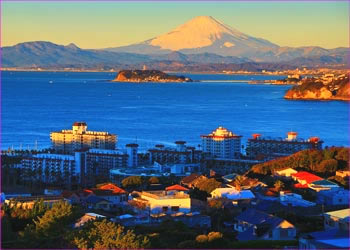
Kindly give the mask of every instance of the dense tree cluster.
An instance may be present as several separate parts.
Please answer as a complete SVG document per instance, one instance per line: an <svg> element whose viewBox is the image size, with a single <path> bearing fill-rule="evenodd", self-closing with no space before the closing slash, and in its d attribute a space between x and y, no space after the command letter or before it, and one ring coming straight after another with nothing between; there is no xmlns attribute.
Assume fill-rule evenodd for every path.
<svg viewBox="0 0 350 250"><path fill-rule="evenodd" d="M201 182L197 184L197 188L202 191L205 191L209 196L211 192L217 188L221 187L221 183L217 181L213 178L209 178L209 179L204 180Z"/></svg>
<svg viewBox="0 0 350 250"><path fill-rule="evenodd" d="M250 172L257 174L264 174L262 175L272 174L274 171L286 168L300 169L304 170L318 173L330 176L330 175L334 175L335 171L347 168L349 161L349 148L339 147L333 147L322 150L305 150L301 151L289 156L280 158L274 160L259 164L253 166Z"/></svg>
<svg viewBox="0 0 350 250"><path fill-rule="evenodd" d="M122 185L124 188L135 187L139 187L143 184L141 176L130 176L122 180Z"/></svg>

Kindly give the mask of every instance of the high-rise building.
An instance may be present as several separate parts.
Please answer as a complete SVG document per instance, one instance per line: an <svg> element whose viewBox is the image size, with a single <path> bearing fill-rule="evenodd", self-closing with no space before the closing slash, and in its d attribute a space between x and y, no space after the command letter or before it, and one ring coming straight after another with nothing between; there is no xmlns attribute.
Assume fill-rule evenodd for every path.
<svg viewBox="0 0 350 250"><path fill-rule="evenodd" d="M126 153L119 150L93 149L86 150L82 149L75 152L75 157L77 166L79 166L82 172L82 185L85 186L94 185L96 181L108 181L111 169L120 168L127 168L128 156Z"/></svg>
<svg viewBox="0 0 350 250"><path fill-rule="evenodd" d="M52 142L52 146L55 152L59 153L68 154L73 154L74 151L86 148L109 149L114 150L116 146L117 136L113 134L106 132L88 131L86 122L75 122L73 125L72 130L63 130L59 132L51 132L50 137Z"/></svg>
<svg viewBox="0 0 350 250"><path fill-rule="evenodd" d="M201 135L202 141L202 148L203 152L210 153L211 157L220 158L231 159L240 158L241 150L241 136L233 134L233 133L225 128L221 126L208 135Z"/></svg>
<svg viewBox="0 0 350 250"><path fill-rule="evenodd" d="M299 139L297 137L297 132L287 132L287 138L278 138L262 137L261 134L253 134L252 138L248 139L246 150L247 156L254 159L259 158L267 160L275 158L292 154L302 150L311 149L322 149L322 141L317 137L311 137L307 140Z"/></svg>
<svg viewBox="0 0 350 250"><path fill-rule="evenodd" d="M126 145L126 149L128 157L128 167L136 167L138 164L138 146L140 145L136 144L132 143L133 144L128 144Z"/></svg>
<svg viewBox="0 0 350 250"><path fill-rule="evenodd" d="M80 168L76 164L74 156L69 155L49 154L38 154L30 157L24 158L21 162L22 171L21 172L23 180L28 181L33 181L41 183L61 185L64 184L66 185L77 184L80 182Z"/></svg>

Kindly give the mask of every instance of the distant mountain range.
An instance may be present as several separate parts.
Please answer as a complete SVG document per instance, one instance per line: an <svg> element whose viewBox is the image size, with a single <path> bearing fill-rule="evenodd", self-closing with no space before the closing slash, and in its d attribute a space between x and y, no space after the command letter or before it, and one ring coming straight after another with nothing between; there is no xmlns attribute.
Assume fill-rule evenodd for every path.
<svg viewBox="0 0 350 250"><path fill-rule="evenodd" d="M322 67L328 65L334 65L339 66L346 65L348 48L325 49L320 47L301 47L297 48L281 47L266 40L249 36L218 21L212 17L204 16L199 16L167 33L140 43L127 46L103 49L81 49L73 44L65 46L43 41L27 42L2 48L2 67L51 67L108 68L115 68L124 67L133 68L145 65L167 70L172 70L176 68L183 70L193 67L212 68L216 65L222 65L215 68L225 68L231 64L254 65L258 63L268 63L278 69L278 66L303 67Z"/></svg>

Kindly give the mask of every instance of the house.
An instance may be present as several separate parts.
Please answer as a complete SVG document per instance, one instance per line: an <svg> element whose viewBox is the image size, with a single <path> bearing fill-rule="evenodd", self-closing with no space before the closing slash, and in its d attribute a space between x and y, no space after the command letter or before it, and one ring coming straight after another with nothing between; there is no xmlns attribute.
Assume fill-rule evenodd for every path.
<svg viewBox="0 0 350 250"><path fill-rule="evenodd" d="M222 176L222 179L225 181L223 182L229 183L233 181L234 181L235 177L236 179L237 174L233 173L231 174L227 174L229 175Z"/></svg>
<svg viewBox="0 0 350 250"><path fill-rule="evenodd" d="M93 213L86 213L74 224L74 228L77 228L82 226L87 222L91 220L102 219L107 217L99 214Z"/></svg>
<svg viewBox="0 0 350 250"><path fill-rule="evenodd" d="M132 215L130 214L122 214L124 215L117 216L113 221L124 226L133 226L145 224L149 224L151 222L151 218L149 215L143 214Z"/></svg>
<svg viewBox="0 0 350 250"><path fill-rule="evenodd" d="M289 206L290 205L293 207L309 207L314 206L317 204L303 199L301 195L293 193L286 193L282 191L280 193L280 203L285 206Z"/></svg>
<svg viewBox="0 0 350 250"><path fill-rule="evenodd" d="M238 232L237 238L239 241L258 240L294 240L296 235L296 229L294 225L285 220L280 218L260 211L252 208L249 208L236 217L234 225L234 230Z"/></svg>
<svg viewBox="0 0 350 250"><path fill-rule="evenodd" d="M85 200L86 204L89 209L101 209L107 211L111 210L112 206L111 202L109 202L109 201L97 196L90 196Z"/></svg>
<svg viewBox="0 0 350 250"><path fill-rule="evenodd" d="M304 186L308 186L310 184L316 181L319 181L324 179L320 177L305 171L301 171L294 174L291 174L293 180L297 181L300 184Z"/></svg>
<svg viewBox="0 0 350 250"><path fill-rule="evenodd" d="M349 203L349 190L348 190L341 188L335 188L337 189L323 190L317 192L317 198L316 202L319 204L322 204L326 206L344 205L348 205Z"/></svg>
<svg viewBox="0 0 350 250"><path fill-rule="evenodd" d="M189 188L193 188L197 186L197 184L207 179L208 178L204 176L199 174L194 173L190 175L186 177L185 177L181 180L180 184L185 186Z"/></svg>
<svg viewBox="0 0 350 250"><path fill-rule="evenodd" d="M348 249L350 248L349 233L349 228L350 208L324 213L324 231L314 232L308 234L302 235L299 239L299 249L319 249L323 248L332 249L342 249L340 248Z"/></svg>
<svg viewBox="0 0 350 250"><path fill-rule="evenodd" d="M38 201L43 200L43 202L44 204L49 206L52 207L52 205L61 201L64 201L69 203L70 202L63 197L62 196L42 195L41 195L39 196L19 197L7 199L6 198L5 203L10 205L13 204L17 204L17 206L22 206L22 208L26 209L30 209L33 207L35 202Z"/></svg>
<svg viewBox="0 0 350 250"><path fill-rule="evenodd" d="M324 225L325 229L334 229L345 230L349 230L350 209L350 208L346 208L348 209L344 209L330 212L324 213Z"/></svg>
<svg viewBox="0 0 350 250"><path fill-rule="evenodd" d="M159 213L164 213L166 214L171 213L175 213L180 212L187 213L191 211L191 200L190 196L182 191L143 191L134 193L138 196L132 200L145 205L143 206L149 209L150 213L154 214Z"/></svg>
<svg viewBox="0 0 350 250"><path fill-rule="evenodd" d="M126 191L113 184L108 183L110 184L103 185L96 188L85 189L84 191L87 192L104 199L108 201L112 204L113 207L116 207L125 203L128 199L128 195Z"/></svg>
<svg viewBox="0 0 350 250"><path fill-rule="evenodd" d="M323 180L314 181L307 186L310 186L308 187L318 192L322 190L327 190L335 188L339 188L339 187L336 183L326 180L323 179Z"/></svg>
<svg viewBox="0 0 350 250"><path fill-rule="evenodd" d="M254 188L260 186L264 187L267 186L267 185L261 182L257 179L250 178L248 177L244 177L244 178L241 184L240 183L240 188L243 189L249 189ZM235 181L233 181L229 183L226 185L233 188L237 185L235 185Z"/></svg>
<svg viewBox="0 0 350 250"><path fill-rule="evenodd" d="M79 204L81 202L81 198L80 197L76 192L70 191L69 191L66 190L61 193L61 196L70 201L71 204Z"/></svg>
<svg viewBox="0 0 350 250"><path fill-rule="evenodd" d="M348 170L344 171L346 170L340 171L342 170L338 170L337 172L336 170L336 176L338 176L344 178L348 176L350 176L350 171Z"/></svg>
<svg viewBox="0 0 350 250"><path fill-rule="evenodd" d="M309 233L301 236L299 238L299 249L348 249L350 248L349 239L349 232L347 231L341 231L334 229L330 230L328 230L316 232Z"/></svg>
<svg viewBox="0 0 350 250"><path fill-rule="evenodd" d="M277 176L291 178L292 173L293 174L296 174L297 172L297 171L291 168L285 168L287 169L283 169L275 171L275 175Z"/></svg>
<svg viewBox="0 0 350 250"><path fill-rule="evenodd" d="M211 192L211 197L214 198L226 198L230 200L236 201L241 200L249 200L255 198L254 194L249 190L238 190L235 188L217 188Z"/></svg>

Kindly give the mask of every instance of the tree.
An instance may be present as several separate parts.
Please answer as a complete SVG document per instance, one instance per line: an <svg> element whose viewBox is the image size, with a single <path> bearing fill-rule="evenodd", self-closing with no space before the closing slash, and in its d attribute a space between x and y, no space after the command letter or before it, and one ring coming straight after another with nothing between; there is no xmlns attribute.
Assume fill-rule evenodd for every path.
<svg viewBox="0 0 350 250"><path fill-rule="evenodd" d="M159 182L160 182L158 178L153 176L154 177L150 177L148 181L150 185L151 184L159 184Z"/></svg>
<svg viewBox="0 0 350 250"><path fill-rule="evenodd" d="M140 176L130 176L122 180L122 185L124 188L133 187L137 187L142 185L142 180Z"/></svg>
<svg viewBox="0 0 350 250"><path fill-rule="evenodd" d="M278 192L281 191L284 187L284 183L282 181L278 180L274 183L274 186L277 192L278 190Z"/></svg>
<svg viewBox="0 0 350 250"><path fill-rule="evenodd" d="M241 189L241 187L245 179L243 176L239 175L237 175L234 180L234 185L236 189L236 190L240 191Z"/></svg>
<svg viewBox="0 0 350 250"><path fill-rule="evenodd" d="M105 219L101 221L90 221L84 225L83 229L82 229L75 233L72 237L72 244L78 248L114 249L141 248L147 247L149 243L149 239L140 235L137 236L132 230L125 231L124 227L108 221Z"/></svg>
<svg viewBox="0 0 350 250"><path fill-rule="evenodd" d="M338 162L337 160L333 159L327 159L329 160L324 160L315 168L316 172L323 173L333 173L337 170Z"/></svg>
<svg viewBox="0 0 350 250"><path fill-rule="evenodd" d="M198 184L197 186L199 190L207 192L207 193L209 196L211 192L217 188L221 187L221 183L217 181L213 178L209 178L199 183Z"/></svg>

